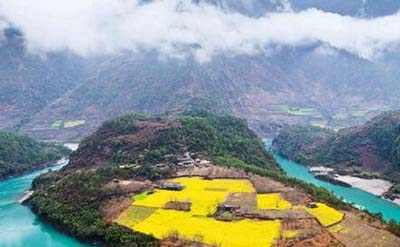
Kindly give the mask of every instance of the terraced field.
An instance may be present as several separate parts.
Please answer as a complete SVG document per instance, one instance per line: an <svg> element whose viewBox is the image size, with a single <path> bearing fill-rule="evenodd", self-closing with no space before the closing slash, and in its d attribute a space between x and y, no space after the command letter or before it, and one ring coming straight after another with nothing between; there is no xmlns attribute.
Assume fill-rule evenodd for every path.
<svg viewBox="0 0 400 247"><path fill-rule="evenodd" d="M248 180L230 180L226 179L210 180L204 180L200 178L180 178L172 180L183 185L185 189L181 191L158 190L150 196L134 202L133 205L159 208L163 208L167 203L172 201L187 202L192 204L190 214L195 215L207 216L213 214L219 204L223 203L228 193L233 192L254 192L254 189Z"/></svg>
<svg viewBox="0 0 400 247"><path fill-rule="evenodd" d="M344 215L344 214L338 211L337 210L326 205L321 203L316 204L319 207L315 208L306 208L307 212L316 217L322 225L327 226L331 226L337 223L343 219Z"/></svg>
<svg viewBox="0 0 400 247"><path fill-rule="evenodd" d="M280 194L276 193L272 193L270 194L258 194L257 196L257 200L258 208L266 210L270 209L281 210L286 210L292 208L292 207L291 203L281 198Z"/></svg>
<svg viewBox="0 0 400 247"><path fill-rule="evenodd" d="M314 108L308 108L292 107L293 108L289 108L287 111L288 114L296 116L305 116L312 115L316 114L316 112Z"/></svg>
<svg viewBox="0 0 400 247"><path fill-rule="evenodd" d="M83 125L87 122L84 120L70 120L72 121L68 121L64 123L64 128L72 128Z"/></svg>
<svg viewBox="0 0 400 247"><path fill-rule="evenodd" d="M163 238L176 231L180 234L190 239L194 239L198 236L202 236L203 242L211 245L215 245L223 247L234 246L271 246L279 236L280 226L280 221L276 220L270 221L247 220L234 221L230 222L220 221L207 217L194 216L189 213L171 210L157 209L155 213L140 223L135 225L134 229L141 232L153 234L156 238Z"/></svg>
<svg viewBox="0 0 400 247"><path fill-rule="evenodd" d="M140 232L151 234L157 238L162 239L166 238L170 235L177 233L185 238L202 242L212 246L228 247L237 246L273 246L280 239L288 239L296 237L297 232L284 230L280 219L271 219L265 220L253 218L230 218L230 220L219 220L215 217L219 205L227 205L227 201L231 201L242 206L242 210L255 210L276 212L294 209L291 203L283 199L279 193L257 194L251 182L246 179L217 179L209 180L196 177L191 178L182 177L174 179L167 182L184 186L183 190L179 191L158 189L151 193L142 193L134 196L132 205L118 217L117 222ZM310 212L324 225L331 225L337 220L342 220L338 216L343 214L323 204L318 204L318 209ZM190 208L165 208L172 203L176 205L190 205ZM226 211L223 215L231 213Z"/></svg>

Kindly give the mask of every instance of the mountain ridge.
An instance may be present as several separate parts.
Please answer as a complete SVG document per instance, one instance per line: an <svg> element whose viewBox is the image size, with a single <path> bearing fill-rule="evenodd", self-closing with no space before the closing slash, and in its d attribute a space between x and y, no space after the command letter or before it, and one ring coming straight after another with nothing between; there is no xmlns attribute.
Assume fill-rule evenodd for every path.
<svg viewBox="0 0 400 247"><path fill-rule="evenodd" d="M79 141L99 127L102 122L125 112L142 112L150 114L161 114L171 112L183 112L188 109L197 108L231 114L248 119L251 127L263 136L272 137L278 129L287 124L307 124L340 128L362 123L381 112L398 108L398 101L399 54L396 50L372 60L367 60L323 43L293 47L272 47L261 54L239 55L221 53L215 56L208 62L200 63L191 55L181 58L169 57L152 50L133 52L124 51L117 54L81 57L66 51L37 54L27 49L24 33L15 28L8 28L0 45L1 70L0 77L0 128L22 132L41 140L67 142ZM386 0L384 5L377 5L373 2L360 0L343 3L336 1L325 3L313 0L301 1L237 1L212 0L206 1L192 1L198 4L210 4L229 13L237 12L250 17L258 17L266 13L284 12L289 6L294 13L307 9L314 8L333 13L366 19L395 13L400 7L398 1Z"/></svg>
<svg viewBox="0 0 400 247"><path fill-rule="evenodd" d="M321 165L333 167L341 173L354 175L364 177L382 177L395 183L392 190L398 189L400 166L399 148L400 129L399 125L400 115L400 111L392 111L373 118L365 124L349 128L343 129L337 132L316 127L302 126L297 126L282 130L273 143L273 147L276 152L288 158L306 165L316 166Z"/></svg>

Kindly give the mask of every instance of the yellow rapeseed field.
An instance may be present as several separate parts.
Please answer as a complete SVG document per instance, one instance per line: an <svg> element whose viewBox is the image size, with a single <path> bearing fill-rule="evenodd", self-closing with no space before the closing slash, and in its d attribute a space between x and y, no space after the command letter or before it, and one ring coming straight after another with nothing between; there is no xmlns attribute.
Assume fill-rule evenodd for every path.
<svg viewBox="0 0 400 247"><path fill-rule="evenodd" d="M292 207L291 203L281 198L280 194L278 193L273 193L271 194L258 194L257 197L257 204L259 209L270 210L268 209L285 210L292 208Z"/></svg>
<svg viewBox="0 0 400 247"><path fill-rule="evenodd" d="M180 191L156 190L154 194L148 196L142 200L134 201L132 205L162 208L169 202L174 201L191 202L192 204L190 213L194 215L201 215L206 216L215 212L217 206L224 201L229 192L254 192L254 189L251 183L247 180L220 179L208 180L204 180L200 178L178 178L171 181L178 182L186 187L184 190Z"/></svg>
<svg viewBox="0 0 400 247"><path fill-rule="evenodd" d="M296 237L297 233L297 231L293 230L287 230L282 232L282 237L287 238L292 238Z"/></svg>
<svg viewBox="0 0 400 247"><path fill-rule="evenodd" d="M162 238L174 232L177 232L186 238L191 239L197 236L203 236L203 243L216 244L222 247L271 246L279 236L280 230L280 221L243 220L231 222L218 221L207 216L215 212L216 208L220 203L224 202L229 193L234 192L256 192L249 180L223 179L205 180L196 177L194 178L178 178L170 181L181 183L186 188L181 191L158 190L154 193L146 196L141 194L134 197L134 201L132 207L121 214L117 221L119 223L132 228L137 231L153 235L158 238ZM190 212L185 212L173 210L166 210L162 208L170 201L192 202Z"/></svg>
<svg viewBox="0 0 400 247"><path fill-rule="evenodd" d="M175 231L189 239L199 235L204 237L203 242L210 244L217 244L222 247L227 247L238 246L242 247L267 246L271 246L279 236L280 226L280 220L270 221L242 220L241 221L229 222L218 221L211 218L194 216L189 213L170 210L159 209L145 220L134 226L134 230L148 234L152 234L158 238L163 238Z"/></svg>
<svg viewBox="0 0 400 247"><path fill-rule="evenodd" d="M279 220L252 220L248 219L229 222L216 220L208 216L214 213L218 205L224 202L230 193L252 193L256 192L249 180L231 179L221 179L207 180L196 177L191 178L183 177L170 180L185 186L182 191L157 190L152 194L142 193L133 197L134 201L131 207L121 214L116 222L143 233L151 234L160 239L165 237L172 233L177 232L182 236L188 239L192 239L201 236L204 243L217 245L223 247L272 246L280 234L281 225ZM265 209L286 210L294 208L302 208L315 217L325 226L331 226L343 219L344 214L322 203L317 203L318 208L310 208L303 206L293 206L281 197L279 193L257 194L257 204L259 209ZM191 202L191 210L187 212L163 209L166 204L172 201ZM292 238L296 236L297 231L282 231L282 238ZM331 232L342 231L341 226L336 228L331 228Z"/></svg>
<svg viewBox="0 0 400 247"><path fill-rule="evenodd" d="M344 216L345 215L341 212L322 203L317 203L318 208L310 208L306 207L306 211L318 219L320 223L324 226L330 226L342 220Z"/></svg>
<svg viewBox="0 0 400 247"><path fill-rule="evenodd" d="M332 233L346 233L350 230L349 229L345 227L340 224L336 224L338 225L335 225L329 228L329 231Z"/></svg>

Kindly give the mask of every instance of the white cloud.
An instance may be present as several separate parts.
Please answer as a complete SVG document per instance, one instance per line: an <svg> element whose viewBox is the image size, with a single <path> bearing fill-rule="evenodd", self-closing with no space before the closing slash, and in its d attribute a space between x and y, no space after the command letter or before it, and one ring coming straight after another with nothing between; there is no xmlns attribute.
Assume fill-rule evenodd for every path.
<svg viewBox="0 0 400 247"><path fill-rule="evenodd" d="M337 56L339 55L337 51L331 47L325 44L318 46L314 51L316 54L326 56Z"/></svg>
<svg viewBox="0 0 400 247"><path fill-rule="evenodd" d="M387 50L397 46L400 42L400 14L370 19L355 18L311 9L297 13L292 12L266 13L263 17L257 18L230 12L208 4L197 5L188 0L155 0L150 3L144 4L136 0L0 0L0 15L13 25L17 26L25 34L29 51L42 52L68 50L81 55L111 54L123 51L157 50L163 54L174 56L194 55L200 61L206 61L218 53L241 54L252 54L266 51L276 46L299 46L316 42L322 42L335 49L342 49L367 59L372 59Z"/></svg>

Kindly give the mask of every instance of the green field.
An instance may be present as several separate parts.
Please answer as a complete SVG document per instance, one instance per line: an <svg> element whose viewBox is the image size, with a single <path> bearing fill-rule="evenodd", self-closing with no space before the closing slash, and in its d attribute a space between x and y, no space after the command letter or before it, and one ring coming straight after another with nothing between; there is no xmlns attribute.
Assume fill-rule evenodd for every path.
<svg viewBox="0 0 400 247"><path fill-rule="evenodd" d="M73 128L79 126L84 125L86 121L84 120L70 120L72 121L68 121L64 123L64 128Z"/></svg>
<svg viewBox="0 0 400 247"><path fill-rule="evenodd" d="M365 117L368 112L367 110L353 110L355 111L344 112L340 112L333 115L332 118L336 120L346 120L353 117L358 118L360 118Z"/></svg>
<svg viewBox="0 0 400 247"><path fill-rule="evenodd" d="M134 196L133 197L134 201L138 201L143 200L148 196L148 193L147 192L143 192L143 193L138 194Z"/></svg>
<svg viewBox="0 0 400 247"><path fill-rule="evenodd" d="M51 126L54 128L60 128L62 124L62 120L57 120L53 121L53 122Z"/></svg>
<svg viewBox="0 0 400 247"><path fill-rule="evenodd" d="M368 112L369 111L357 110L359 111L355 111L351 112L351 116L356 117L365 117Z"/></svg>
<svg viewBox="0 0 400 247"><path fill-rule="evenodd" d="M323 120L319 120L321 121L312 121L309 123L313 126L322 128L326 128L327 124L327 121Z"/></svg>
<svg viewBox="0 0 400 247"><path fill-rule="evenodd" d="M131 206L121 214L118 221L120 224L132 227L137 224L148 218L150 216L158 209L156 208L151 207L135 206Z"/></svg>
<svg viewBox="0 0 400 247"><path fill-rule="evenodd" d="M288 114L296 116L303 116L314 115L316 112L314 108L304 108L296 107L292 107L287 110L287 112Z"/></svg>
<svg viewBox="0 0 400 247"><path fill-rule="evenodd" d="M348 113L337 113L331 117L334 119L337 120L344 120L348 119L349 116Z"/></svg>

